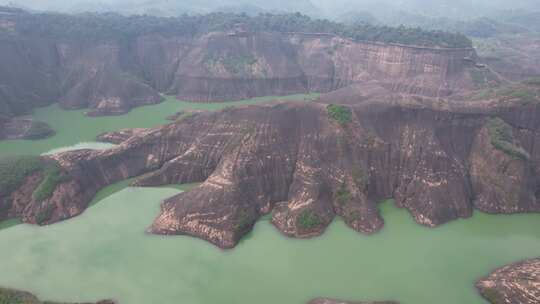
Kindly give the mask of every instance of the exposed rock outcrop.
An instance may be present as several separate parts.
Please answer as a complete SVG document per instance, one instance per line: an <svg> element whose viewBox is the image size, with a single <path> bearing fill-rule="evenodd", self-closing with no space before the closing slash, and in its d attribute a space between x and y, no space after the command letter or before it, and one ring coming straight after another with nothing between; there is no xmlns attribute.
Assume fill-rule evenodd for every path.
<svg viewBox="0 0 540 304"><path fill-rule="evenodd" d="M0 303L11 304L72 304L70 303L63 303L48 301L43 301L39 299L34 295L28 292L16 290L14 289L0 288ZM115 304L116 302L112 300L103 300L96 302L92 303L88 302L82 303L71 303L74 304Z"/></svg>
<svg viewBox="0 0 540 304"><path fill-rule="evenodd" d="M137 134L145 132L148 129L139 128L135 128L133 129L122 129L118 131L108 132L103 133L98 135L96 139L101 142L103 142L115 144L119 144L123 142L136 135Z"/></svg>
<svg viewBox="0 0 540 304"><path fill-rule="evenodd" d="M455 219L470 217L474 209L495 213L540 212L539 152L538 145L540 107L536 104L506 103L487 107L481 102L472 104L398 96L385 101L362 101L355 105L330 107L320 103L281 103L225 109L219 112L198 113L162 127L132 132L122 130L118 147L103 151L74 151L52 156L70 178L58 185L51 198L39 204L28 202L22 213L9 213L33 224L44 208L49 211L47 219L39 223L51 223L76 215L82 211L98 190L114 182L134 177L136 187L201 182L200 186L164 201L161 211L148 231L160 234L186 234L205 239L223 248L232 248L262 215L272 213L272 223L284 234L293 237L311 237L321 234L336 215L342 217L348 226L363 233L374 233L384 225L376 203L387 198L394 198L398 206L408 209L419 224L434 227ZM24 195L33 185L30 177L13 195ZM526 153L527 158L520 157L515 151ZM10 197L4 199L4 205L10 206Z"/></svg>
<svg viewBox="0 0 540 304"><path fill-rule="evenodd" d="M500 268L485 278L478 281L476 286L484 298L493 304L533 304L540 303L540 258L524 261Z"/></svg>
<svg viewBox="0 0 540 304"><path fill-rule="evenodd" d="M537 34L531 34L523 33L515 35L501 35L483 40L479 40L478 45L479 54L482 58L481 60L486 63L497 73L508 79L515 81L519 81L540 76L540 56L538 51L540 48L540 41L537 37Z"/></svg>
<svg viewBox="0 0 540 304"><path fill-rule="evenodd" d="M399 304L398 302L390 301L346 301L327 298L317 298L308 302L307 304Z"/></svg>

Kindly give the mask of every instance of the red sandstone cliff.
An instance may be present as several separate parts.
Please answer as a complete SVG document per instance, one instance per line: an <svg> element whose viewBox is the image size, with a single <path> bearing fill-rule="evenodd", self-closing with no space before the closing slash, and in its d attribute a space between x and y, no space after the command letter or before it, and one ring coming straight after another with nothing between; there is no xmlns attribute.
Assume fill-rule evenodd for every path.
<svg viewBox="0 0 540 304"><path fill-rule="evenodd" d="M96 42L28 38L23 35L0 37L0 69L11 72L0 75L0 112L11 116L26 113L33 107L59 101L64 108L91 108L91 115L121 114L136 106L160 102L158 91L176 95L181 99L199 101L219 101L241 99L267 95L283 95L316 91L327 92L356 83L376 81L391 91L433 96L446 96L456 91L473 88L468 70L473 68L463 58L474 57L473 49L443 49L355 42L330 35L290 34L261 32L238 36L215 32L198 37L147 35L124 41L115 40Z"/></svg>

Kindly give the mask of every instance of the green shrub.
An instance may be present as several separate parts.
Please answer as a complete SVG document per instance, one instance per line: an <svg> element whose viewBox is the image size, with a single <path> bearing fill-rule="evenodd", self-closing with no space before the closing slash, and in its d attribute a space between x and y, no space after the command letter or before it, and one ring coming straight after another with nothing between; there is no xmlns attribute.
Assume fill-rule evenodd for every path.
<svg viewBox="0 0 540 304"><path fill-rule="evenodd" d="M257 62L257 59L251 55L243 56L238 55L220 56L211 55L204 59L206 67L213 70L216 65L220 64L228 71L234 74L238 74L243 73L248 71L251 66Z"/></svg>
<svg viewBox="0 0 540 304"><path fill-rule="evenodd" d="M487 82L485 76L483 72L475 69L473 71L472 69L469 73L473 82L475 86L480 87L484 86Z"/></svg>
<svg viewBox="0 0 540 304"><path fill-rule="evenodd" d="M43 224L48 220L50 219L55 209L55 206L53 205L46 205L37 215L36 217L36 221L39 225Z"/></svg>
<svg viewBox="0 0 540 304"><path fill-rule="evenodd" d="M238 74L239 73L244 72L254 64L257 62L257 58L256 60L253 56L229 56L224 58L223 59L222 57L221 62L225 68L226 69L230 72L234 74Z"/></svg>
<svg viewBox="0 0 540 304"><path fill-rule="evenodd" d="M59 302L45 301L41 301L34 295L27 292L12 289L4 288L0 288L0 304L77 304L75 303ZM103 303L110 303L107 301L103 301Z"/></svg>
<svg viewBox="0 0 540 304"><path fill-rule="evenodd" d="M35 37L59 39L72 39L90 41L105 41L117 39L126 44L136 37L156 33L167 36L180 36L189 37L200 36L210 32L234 30L238 23L243 23L251 32L277 32L284 33L295 32L328 33L352 39L356 41L374 41L386 43L395 43L412 45L466 48L472 47L472 41L463 34L423 30L419 28L379 26L368 24L345 24L327 20L313 19L300 13L290 14L260 14L256 16L249 16L245 14L225 13L213 13L206 15L183 16L175 18L164 18L145 15L133 16L124 16L117 14L86 13L73 15L50 13L18 14L16 22L16 32Z"/></svg>
<svg viewBox="0 0 540 304"><path fill-rule="evenodd" d="M306 229L311 229L321 225L322 222L320 218L316 213L311 210L303 210L297 219L297 224L302 227Z"/></svg>
<svg viewBox="0 0 540 304"><path fill-rule="evenodd" d="M502 98L505 99L517 100L519 102L523 104L527 104L534 103L538 101L537 94L535 91L529 88L519 87L509 88L503 89L497 92L497 95Z"/></svg>
<svg viewBox="0 0 540 304"><path fill-rule="evenodd" d="M524 149L514 144L514 139L512 127L500 118L493 118L488 121L488 125L487 125L492 145L497 149L513 157L525 160L529 160L530 156Z"/></svg>
<svg viewBox="0 0 540 304"><path fill-rule="evenodd" d="M241 210L237 221L234 227L234 230L238 232L241 232L247 229L248 228L252 225L252 221L247 211L243 210Z"/></svg>
<svg viewBox="0 0 540 304"><path fill-rule="evenodd" d="M39 157L35 156L17 156L15 157L4 157L0 158L0 196L4 196L9 194L16 190L24 181L29 174L41 169L41 163Z"/></svg>
<svg viewBox="0 0 540 304"><path fill-rule="evenodd" d="M362 169L356 167L352 169L352 175L355 183L358 188L363 189L367 186L368 181L368 177Z"/></svg>
<svg viewBox="0 0 540 304"><path fill-rule="evenodd" d="M350 200L352 196L347 187L345 183L342 183L340 187L336 193L336 198L339 204L343 205L347 204Z"/></svg>
<svg viewBox="0 0 540 304"><path fill-rule="evenodd" d="M517 99L522 103L528 104L536 101L536 96L534 93L534 92L526 90L516 90L509 95L509 97L513 99Z"/></svg>
<svg viewBox="0 0 540 304"><path fill-rule="evenodd" d="M327 109L329 118L340 123L342 125L350 123L352 120L352 111L348 108L344 106L331 104L327 106Z"/></svg>
<svg viewBox="0 0 540 304"><path fill-rule="evenodd" d="M38 304L40 303L38 299L32 295L28 293L10 289L2 288L0 288L0 304Z"/></svg>
<svg viewBox="0 0 540 304"><path fill-rule="evenodd" d="M540 77L535 77L537 78L532 78L525 81L524 82L529 85L536 86L540 86Z"/></svg>
<svg viewBox="0 0 540 304"><path fill-rule="evenodd" d="M50 163L43 166L43 171L44 177L42 181L34 191L33 194L33 199L40 202L51 197L58 184L66 180L62 176L59 168L56 163Z"/></svg>

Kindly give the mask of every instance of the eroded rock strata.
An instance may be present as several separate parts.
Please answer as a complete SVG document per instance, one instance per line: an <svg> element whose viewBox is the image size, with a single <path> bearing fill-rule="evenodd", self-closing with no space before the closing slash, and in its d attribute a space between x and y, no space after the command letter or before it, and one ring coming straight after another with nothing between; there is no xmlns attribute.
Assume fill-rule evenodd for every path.
<svg viewBox="0 0 540 304"><path fill-rule="evenodd" d="M417 47L405 45L359 42L329 34L247 31L238 34L229 32L212 32L195 35L170 34L166 31L156 31L116 38L82 40L78 37L65 37L42 25L44 34L34 33L35 26L25 30L24 24L33 20L31 14L8 12L0 15L0 70L11 72L0 75L0 113L10 116L26 115L32 108L59 101L61 106L68 109L89 108L89 115L122 114L137 106L158 103L162 98L157 92L168 93L184 100L203 101L239 100L257 96L280 95L310 92L327 92L358 82L377 81L389 90L433 96L442 96L473 87L469 70L476 68L463 58L477 58L472 48Z"/></svg>
<svg viewBox="0 0 540 304"><path fill-rule="evenodd" d="M0 114L0 139L29 139L33 140L46 138L51 136L55 134L55 131L47 124L43 122L36 121L30 117L19 117L15 118L3 117Z"/></svg>
<svg viewBox="0 0 540 304"><path fill-rule="evenodd" d="M34 295L28 292L5 288L0 288L0 303L7 304L72 304L64 302L63 303L57 302L47 301L43 301L39 299ZM116 302L112 300L103 300L96 302L92 303L88 302L82 303L71 303L73 304L115 304Z"/></svg>
<svg viewBox="0 0 540 304"><path fill-rule="evenodd" d="M197 113L162 127L119 132L130 136L118 137L119 146L105 151L75 151L50 156L58 163L65 177L48 199L38 203L28 194L40 180L40 176L30 175L16 191L0 199L5 214L30 223L50 224L81 213L99 189L121 180L136 177L135 186L148 186L201 182L200 186L162 202L161 213L148 230L154 234L185 234L205 239L222 248L232 248L261 216L272 212L272 223L285 235L302 238L320 235L336 215L342 217L348 226L363 233L373 233L382 228L383 222L378 209L378 202L393 197L398 206L408 209L418 224L434 227L455 219L471 217L473 209L491 213L540 212L539 151L540 109L539 103L525 104L513 102L451 102L434 99L405 97L399 94L384 101L365 100L349 106L329 106L321 103L281 103L225 109L219 112Z"/></svg>
<svg viewBox="0 0 540 304"><path fill-rule="evenodd" d="M476 285L482 296L493 304L533 304L540 303L540 258L520 262L500 268L485 278L478 281Z"/></svg>
<svg viewBox="0 0 540 304"><path fill-rule="evenodd" d="M19 290L13 289L4 288L0 287L0 303L9 304L72 304L67 302L57 303L59 302L43 301L39 300L36 296L28 292ZM390 301L346 301L327 298L317 298L310 301L305 304L399 304L398 302ZM119 303L113 300L102 300L97 302L92 303L88 302L82 303L71 303L74 304L114 304Z"/></svg>

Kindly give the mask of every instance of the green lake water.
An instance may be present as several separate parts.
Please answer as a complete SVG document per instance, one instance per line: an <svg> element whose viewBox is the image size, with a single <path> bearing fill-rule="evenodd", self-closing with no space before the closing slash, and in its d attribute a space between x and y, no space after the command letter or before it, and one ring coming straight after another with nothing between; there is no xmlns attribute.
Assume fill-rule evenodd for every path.
<svg viewBox="0 0 540 304"><path fill-rule="evenodd" d="M167 122L166 117L182 110L216 110L231 106L247 105L271 101L277 99L296 101L309 100L319 95L314 93L308 95L302 94L278 97L274 96L262 97L235 102L213 103L195 103L180 101L171 96L167 96L163 102L156 105L137 107L125 115L98 117L88 117L83 114L88 110L79 110L67 111L61 110L57 104L42 108L35 109L33 117L38 120L46 122L57 132L55 136L42 140L8 140L0 141L0 156L22 154L20 153L36 155L48 152L54 149L95 141L96 136L104 132L114 131L124 128L146 128L158 126Z"/></svg>
<svg viewBox="0 0 540 304"><path fill-rule="evenodd" d="M486 304L474 288L474 282L495 268L521 259L540 256L540 215L488 215L477 212L471 219L456 221L433 230L417 225L406 210L395 208L390 201L380 206L386 225L381 232L371 236L362 235L346 227L342 220L336 220L321 237L308 240L297 240L284 237L270 223L267 216L257 224L253 231L233 250L223 251L202 240L183 236L158 236L146 234L145 230L159 212L159 205L162 200L182 191L183 187L139 188L126 187L127 182L121 182L100 192L89 209L79 217L46 227L39 227L13 222L0 223L0 286L24 289L35 293L43 299L63 301L88 301L106 298L114 298L125 304L213 304L217 303L246 304L302 304L312 297L323 296L362 300L386 299L399 300L403 304ZM0 152L7 146L10 152L23 153L30 149L38 153L91 140L96 134L111 128L137 127L155 125L183 105L169 100L163 104L144 108L160 118L133 111L127 116L104 118L103 122L82 117L79 112L63 112L54 107L37 110L35 115L50 123L46 114L54 113L55 120L75 123L84 129L82 138L78 139L73 130L63 130L54 138L31 142L20 141L0 142ZM140 125L126 119L140 117Z"/></svg>

